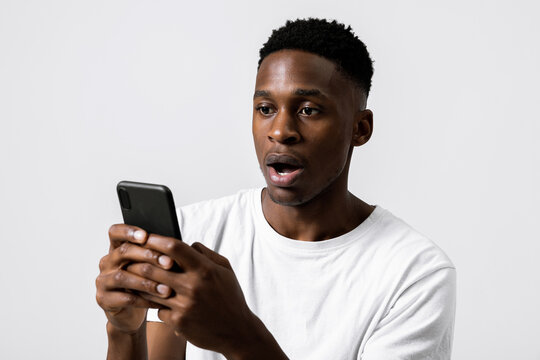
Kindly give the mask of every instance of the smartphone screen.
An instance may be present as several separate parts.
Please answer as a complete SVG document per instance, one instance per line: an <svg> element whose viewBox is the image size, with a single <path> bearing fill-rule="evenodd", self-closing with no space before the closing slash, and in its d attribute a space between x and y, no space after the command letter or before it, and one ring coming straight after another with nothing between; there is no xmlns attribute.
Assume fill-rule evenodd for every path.
<svg viewBox="0 0 540 360"><path fill-rule="evenodd" d="M124 221L125 224L136 226L141 228L150 233L181 239L177 216L172 193L169 188L163 185L143 183L128 181L120 181L117 186L117 191Z"/></svg>

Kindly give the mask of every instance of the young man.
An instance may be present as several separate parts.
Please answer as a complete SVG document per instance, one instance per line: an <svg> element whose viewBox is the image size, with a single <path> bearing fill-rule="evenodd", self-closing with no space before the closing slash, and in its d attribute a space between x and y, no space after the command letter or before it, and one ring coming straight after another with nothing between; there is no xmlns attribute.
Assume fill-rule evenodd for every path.
<svg viewBox="0 0 540 360"><path fill-rule="evenodd" d="M229 197L179 208L179 219L184 241L153 235L127 225L113 225L110 230L111 251L101 260L97 286L97 301L108 316L109 359L171 359L318 359L449 359L452 343L455 301L455 270L451 262L437 246L381 207L368 205L347 190L348 171L353 149L366 143L372 134L372 112L365 107L373 73L371 60L364 44L344 25L323 20L311 19L290 22L274 32L262 49L254 93L253 134L258 160L267 185L264 189L245 191ZM147 308L157 308L160 322L146 322ZM168 271L177 262L184 272ZM155 310L149 310L149 320L157 320Z"/></svg>

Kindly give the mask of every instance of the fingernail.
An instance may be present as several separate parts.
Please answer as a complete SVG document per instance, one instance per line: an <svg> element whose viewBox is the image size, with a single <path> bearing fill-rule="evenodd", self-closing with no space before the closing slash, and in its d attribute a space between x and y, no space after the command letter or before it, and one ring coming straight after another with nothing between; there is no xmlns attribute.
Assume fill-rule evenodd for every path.
<svg viewBox="0 0 540 360"><path fill-rule="evenodd" d="M165 267L169 266L170 265L172 260L167 256L163 255L161 255L158 259L159 264Z"/></svg>
<svg viewBox="0 0 540 360"><path fill-rule="evenodd" d="M158 293L159 293L163 295L167 294L168 290L168 286L162 284L158 284L160 285L157 285L157 289Z"/></svg>
<svg viewBox="0 0 540 360"><path fill-rule="evenodd" d="M143 241L145 238L145 232L141 230L136 230L133 235L134 239L135 239L139 241Z"/></svg>

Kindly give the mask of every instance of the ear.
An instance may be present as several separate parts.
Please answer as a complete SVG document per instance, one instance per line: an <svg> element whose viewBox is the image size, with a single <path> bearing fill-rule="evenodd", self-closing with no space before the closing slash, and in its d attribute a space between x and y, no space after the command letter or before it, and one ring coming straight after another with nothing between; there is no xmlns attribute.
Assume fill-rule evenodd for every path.
<svg viewBox="0 0 540 360"><path fill-rule="evenodd" d="M353 127L353 131L352 146L360 146L368 142L372 134L373 130L373 114L371 110L364 110L358 111L355 115Z"/></svg>

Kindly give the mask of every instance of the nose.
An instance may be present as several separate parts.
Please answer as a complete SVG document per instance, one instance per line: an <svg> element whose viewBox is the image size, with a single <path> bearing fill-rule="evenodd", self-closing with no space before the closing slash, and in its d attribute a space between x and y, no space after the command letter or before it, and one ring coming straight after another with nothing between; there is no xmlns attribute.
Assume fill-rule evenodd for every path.
<svg viewBox="0 0 540 360"><path fill-rule="evenodd" d="M301 138L300 134L298 130L295 116L291 114L285 110L280 110L275 116L272 122L272 125L268 134L268 139L272 141L276 141L283 144L293 144L299 142Z"/></svg>

